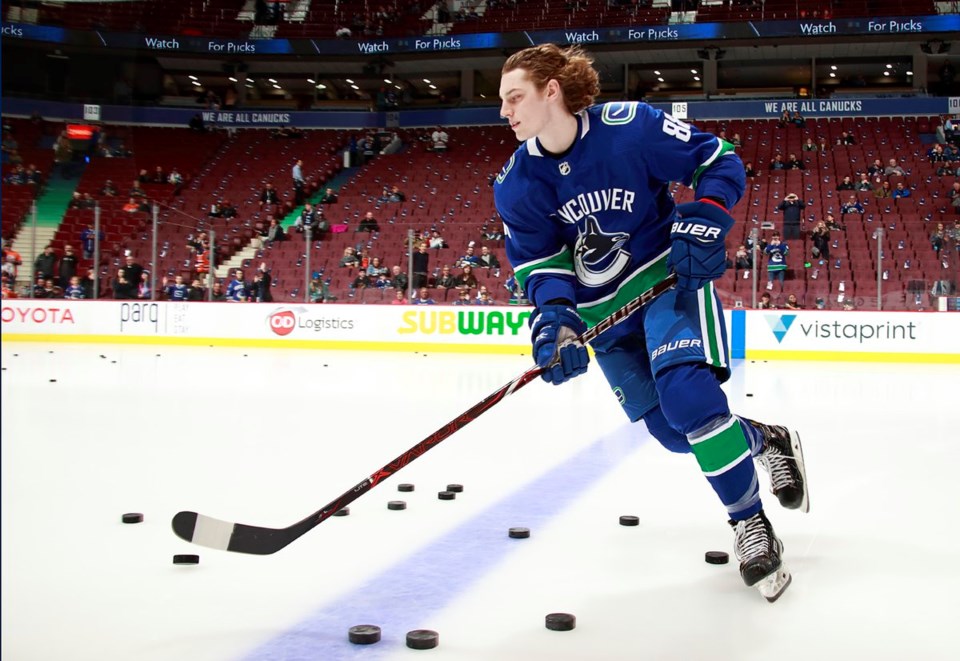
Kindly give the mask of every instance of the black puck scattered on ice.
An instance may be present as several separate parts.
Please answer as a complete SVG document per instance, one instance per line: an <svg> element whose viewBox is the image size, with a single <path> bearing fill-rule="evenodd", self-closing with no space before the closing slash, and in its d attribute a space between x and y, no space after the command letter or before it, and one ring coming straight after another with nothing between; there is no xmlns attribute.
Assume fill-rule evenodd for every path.
<svg viewBox="0 0 960 661"><path fill-rule="evenodd" d="M112 364L116 364L117 361L116 360L112 360L111 363Z"/></svg>
<svg viewBox="0 0 960 661"><path fill-rule="evenodd" d="M729 556L728 553L721 551L707 551L705 554L705 561L709 564L727 564L729 560Z"/></svg>
<svg viewBox="0 0 960 661"><path fill-rule="evenodd" d="M456 498L456 493L451 491L441 491L437 493L440 500L452 500Z"/></svg>
<svg viewBox="0 0 960 661"><path fill-rule="evenodd" d="M619 517L619 521L620 525L625 526L639 526L639 519L637 516L627 515L623 515Z"/></svg>
<svg viewBox="0 0 960 661"><path fill-rule="evenodd" d="M530 529L523 527L513 527L508 529L508 534L510 538L519 539L530 538Z"/></svg>
<svg viewBox="0 0 960 661"><path fill-rule="evenodd" d="M380 626L364 624L365 625L357 625L349 628L348 633L349 642L360 645L374 644L381 640L381 630Z"/></svg>
<svg viewBox="0 0 960 661"><path fill-rule="evenodd" d="M459 484L448 484L446 490L450 492L458 493L462 493L464 489L463 485Z"/></svg>
<svg viewBox="0 0 960 661"><path fill-rule="evenodd" d="M754 396L753 393L746 393L746 397L752 397Z"/></svg>
<svg viewBox="0 0 960 661"><path fill-rule="evenodd" d="M436 631L419 629L411 631L406 634L406 645L412 649L432 649L438 647L439 635Z"/></svg>
<svg viewBox="0 0 960 661"><path fill-rule="evenodd" d="M545 624L547 629L555 631L569 631L574 629L576 625L576 619L574 615L567 613L549 613L545 619Z"/></svg>
<svg viewBox="0 0 960 661"><path fill-rule="evenodd" d="M332 514L332 516L338 517L347 516L351 513L349 507L343 507Z"/></svg>
<svg viewBox="0 0 960 661"><path fill-rule="evenodd" d="M415 485L408 483L400 483L397 488L399 492L413 492L415 489Z"/></svg>
<svg viewBox="0 0 960 661"><path fill-rule="evenodd" d="M389 510L405 510L407 505L405 501L396 500L394 501L390 501L386 504Z"/></svg>
<svg viewBox="0 0 960 661"><path fill-rule="evenodd" d="M99 357L102 359L106 359L106 356L101 354Z"/></svg>
<svg viewBox="0 0 960 661"><path fill-rule="evenodd" d="M145 516L141 513L124 513L122 516L122 523L129 524L134 524L143 522Z"/></svg>
<svg viewBox="0 0 960 661"><path fill-rule="evenodd" d="M178 554L173 556L173 564L178 565L195 565L199 564L199 555L193 554Z"/></svg>
<svg viewBox="0 0 960 661"><path fill-rule="evenodd" d="M49 382L54 383L58 382L57 381L56 379L49 379Z"/></svg>

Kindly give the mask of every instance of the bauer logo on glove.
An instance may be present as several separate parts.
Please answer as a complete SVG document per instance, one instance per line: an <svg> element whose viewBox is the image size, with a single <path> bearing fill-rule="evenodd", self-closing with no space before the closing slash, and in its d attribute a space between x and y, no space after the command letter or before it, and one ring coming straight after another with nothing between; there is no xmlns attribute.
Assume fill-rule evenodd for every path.
<svg viewBox="0 0 960 661"><path fill-rule="evenodd" d="M723 206L710 200L703 199L698 201L677 206L678 219L672 223L670 236L671 242L671 250L667 264L677 275L677 289L687 291L695 291L722 276L726 268L726 258L723 239L735 222Z"/></svg>

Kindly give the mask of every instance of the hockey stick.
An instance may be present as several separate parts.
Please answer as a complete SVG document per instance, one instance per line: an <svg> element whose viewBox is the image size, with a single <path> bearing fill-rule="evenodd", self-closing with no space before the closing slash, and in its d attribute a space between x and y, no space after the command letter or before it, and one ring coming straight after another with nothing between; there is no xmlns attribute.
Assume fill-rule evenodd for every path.
<svg viewBox="0 0 960 661"><path fill-rule="evenodd" d="M182 511L175 515L172 521L173 530L179 537L189 542L221 550L260 555L273 554L303 535L335 513L480 416L502 400L538 377L544 369L535 365L485 398L316 512L289 527L276 529L223 521L190 511ZM677 278L673 274L652 287L579 336L576 341L585 344L624 320L641 307L672 287Z"/></svg>

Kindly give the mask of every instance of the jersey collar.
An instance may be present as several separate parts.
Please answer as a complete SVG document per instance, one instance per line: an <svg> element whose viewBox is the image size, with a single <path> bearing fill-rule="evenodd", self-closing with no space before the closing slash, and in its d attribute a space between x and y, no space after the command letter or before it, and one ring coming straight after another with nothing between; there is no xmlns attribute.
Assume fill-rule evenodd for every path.
<svg viewBox="0 0 960 661"><path fill-rule="evenodd" d="M528 153L532 156L541 157L547 156L555 158L561 158L569 154L579 140L582 140L590 130L590 119L586 108L575 115L578 121L578 137L564 153L560 154L553 154L542 148L536 137L531 138L526 141L527 149Z"/></svg>

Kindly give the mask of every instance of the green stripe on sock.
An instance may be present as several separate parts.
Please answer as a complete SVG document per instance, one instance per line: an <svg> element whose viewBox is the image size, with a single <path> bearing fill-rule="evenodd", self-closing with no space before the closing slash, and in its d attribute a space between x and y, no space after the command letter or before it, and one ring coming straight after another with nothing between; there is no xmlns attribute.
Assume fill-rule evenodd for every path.
<svg viewBox="0 0 960 661"><path fill-rule="evenodd" d="M703 472L708 473L715 472L735 462L743 453L748 451L748 445L741 427L736 418L733 418L733 424L728 427L719 429L711 435L702 438L690 440L693 452Z"/></svg>

